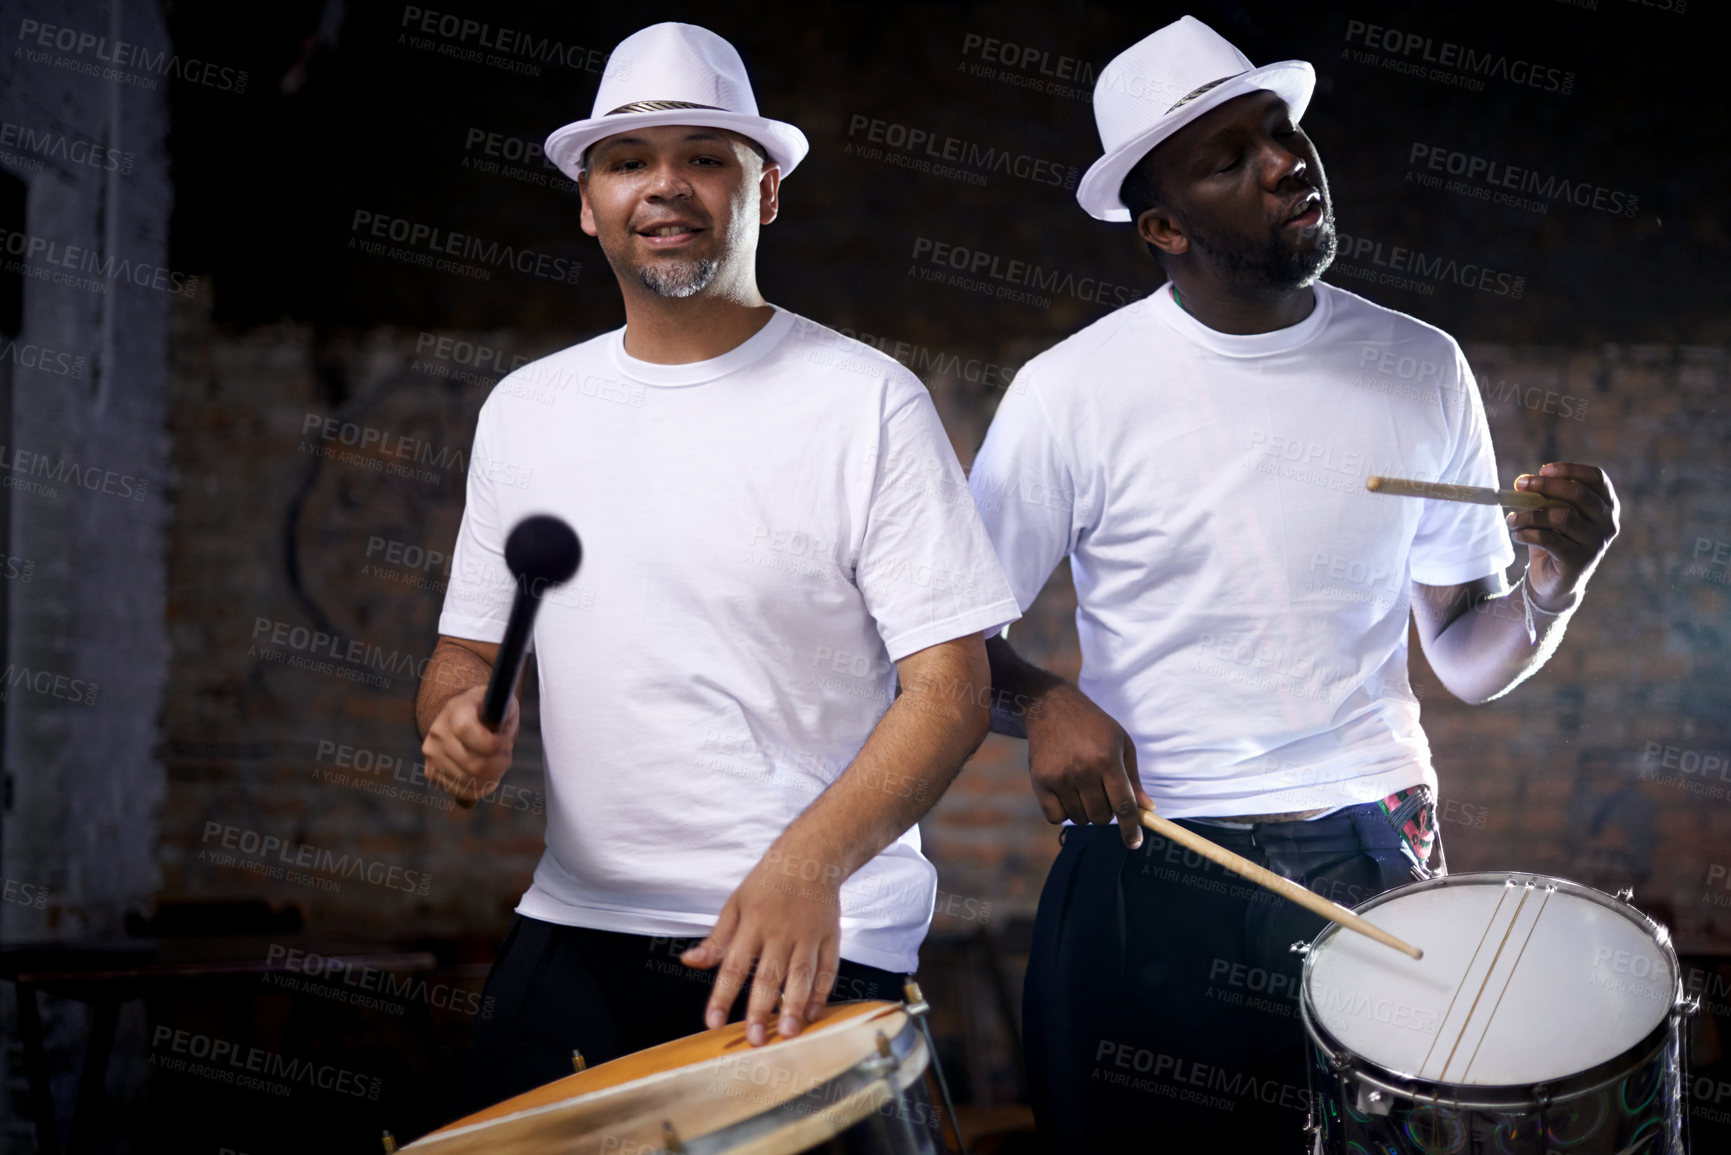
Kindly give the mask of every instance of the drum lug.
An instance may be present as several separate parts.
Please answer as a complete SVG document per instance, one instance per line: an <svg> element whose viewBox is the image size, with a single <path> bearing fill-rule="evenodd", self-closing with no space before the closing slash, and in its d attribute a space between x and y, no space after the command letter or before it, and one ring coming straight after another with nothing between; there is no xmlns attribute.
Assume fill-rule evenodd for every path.
<svg viewBox="0 0 1731 1155"><path fill-rule="evenodd" d="M1391 1112L1392 1104L1381 1090L1367 1090L1361 1084L1357 1099L1357 1111L1363 1115L1385 1117Z"/></svg>
<svg viewBox="0 0 1731 1155"><path fill-rule="evenodd" d="M393 1134L388 1130L384 1130L381 1141L385 1155L395 1155L398 1149Z"/></svg>
<svg viewBox="0 0 1731 1155"><path fill-rule="evenodd" d="M573 1068L575 1073L581 1073L585 1071L587 1066L586 1062L580 1050L574 1048L571 1055Z"/></svg>
<svg viewBox="0 0 1731 1155"><path fill-rule="evenodd" d="M670 1120L663 1120L663 1127L662 1150L668 1155L685 1155L686 1149Z"/></svg>
<svg viewBox="0 0 1731 1155"><path fill-rule="evenodd" d="M899 1066L899 1061L893 1053L889 1040L881 1030L876 1033L876 1044L877 1056L860 1063L860 1069L872 1078L886 1077Z"/></svg>
<svg viewBox="0 0 1731 1155"><path fill-rule="evenodd" d="M1331 1074L1337 1075L1355 1065L1357 1061L1353 1055L1343 1050L1337 1054L1327 1055L1326 1060Z"/></svg>
<svg viewBox="0 0 1731 1155"><path fill-rule="evenodd" d="M1311 948L1309 943L1302 941L1296 941L1289 946L1289 953L1301 955L1308 955Z"/></svg>

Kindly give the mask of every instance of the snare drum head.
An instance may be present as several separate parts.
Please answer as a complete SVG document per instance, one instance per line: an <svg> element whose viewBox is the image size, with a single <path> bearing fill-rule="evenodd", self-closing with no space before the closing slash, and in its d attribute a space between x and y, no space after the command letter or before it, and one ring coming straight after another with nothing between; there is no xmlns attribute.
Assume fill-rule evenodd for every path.
<svg viewBox="0 0 1731 1155"><path fill-rule="evenodd" d="M1547 1082L1582 1072L1621 1056L1660 1026L1673 1006L1679 976L1675 953L1632 908L1596 891L1557 879L1501 874L1452 875L1392 891L1358 910L1364 918L1425 951L1421 961L1334 926L1320 935L1307 961L1304 996L1308 1015L1339 1047L1399 1075L1439 1082L1487 1086L1518 1086Z"/></svg>

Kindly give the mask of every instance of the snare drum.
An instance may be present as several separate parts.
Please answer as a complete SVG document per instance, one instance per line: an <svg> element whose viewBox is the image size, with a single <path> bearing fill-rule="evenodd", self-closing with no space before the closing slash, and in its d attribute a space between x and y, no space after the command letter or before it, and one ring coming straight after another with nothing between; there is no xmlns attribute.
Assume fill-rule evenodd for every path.
<svg viewBox="0 0 1731 1155"><path fill-rule="evenodd" d="M1684 1007L1679 965L1666 930L1621 900L1568 881L1527 874L1475 873L1437 878L1391 890L1355 908L1357 913L1425 951L1418 962L1331 924L1311 943L1304 966L1301 1009L1310 1051L1313 1129L1317 1150L1333 1155L1441 1155L1456 1152L1498 1152L1507 1155L1657 1155L1683 1152L1680 1039Z"/></svg>
<svg viewBox="0 0 1731 1155"><path fill-rule="evenodd" d="M958 1134L946 1110L935 1062L919 1018L925 1007L882 1002L834 1003L798 1036L750 1048L742 1021L638 1052L538 1088L443 1128L402 1149L427 1155L661 1155L667 1151L696 1155L794 1155L801 1152L931 1155L963 1151Z"/></svg>

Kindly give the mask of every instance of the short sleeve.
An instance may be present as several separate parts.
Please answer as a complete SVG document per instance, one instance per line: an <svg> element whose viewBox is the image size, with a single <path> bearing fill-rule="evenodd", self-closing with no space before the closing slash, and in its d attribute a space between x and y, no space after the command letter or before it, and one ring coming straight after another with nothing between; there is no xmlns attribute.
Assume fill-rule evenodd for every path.
<svg viewBox="0 0 1731 1155"><path fill-rule="evenodd" d="M1074 475L1036 391L1032 367L1024 366L998 407L970 475L970 490L1021 611L1027 611L1059 562L1077 546L1082 528L1076 518L1076 487Z"/></svg>
<svg viewBox="0 0 1731 1155"><path fill-rule="evenodd" d="M917 379L891 380L882 427L868 514L856 570L856 581L892 661L941 642L998 629L1020 615L970 495L962 471L930 397Z"/></svg>
<svg viewBox="0 0 1731 1155"><path fill-rule="evenodd" d="M439 623L440 635L492 643L503 640L515 587L504 559L505 530L497 503L495 481L497 471L489 464L497 459L496 433L490 418L491 406L482 407L469 460L464 511L452 557L451 574Z"/></svg>
<svg viewBox="0 0 1731 1155"><path fill-rule="evenodd" d="M1461 584L1504 571L1515 561L1515 554L1500 507L1426 499L1411 551L1411 574L1414 581L1434 587ZM1456 386L1443 392L1450 434L1450 450L1438 480L1443 483L1498 488L1497 467L1486 416L1471 369L1457 345L1455 349Z"/></svg>

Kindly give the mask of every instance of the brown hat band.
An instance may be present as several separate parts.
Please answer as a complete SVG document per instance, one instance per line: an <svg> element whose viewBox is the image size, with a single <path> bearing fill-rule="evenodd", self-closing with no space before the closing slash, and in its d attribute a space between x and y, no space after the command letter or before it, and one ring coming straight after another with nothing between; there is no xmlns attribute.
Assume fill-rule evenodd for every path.
<svg viewBox="0 0 1731 1155"><path fill-rule="evenodd" d="M715 106L687 102L659 100L647 100L634 102L621 106L605 114L609 116L618 114L650 112L681 109L698 109L720 111L727 111Z"/></svg>

